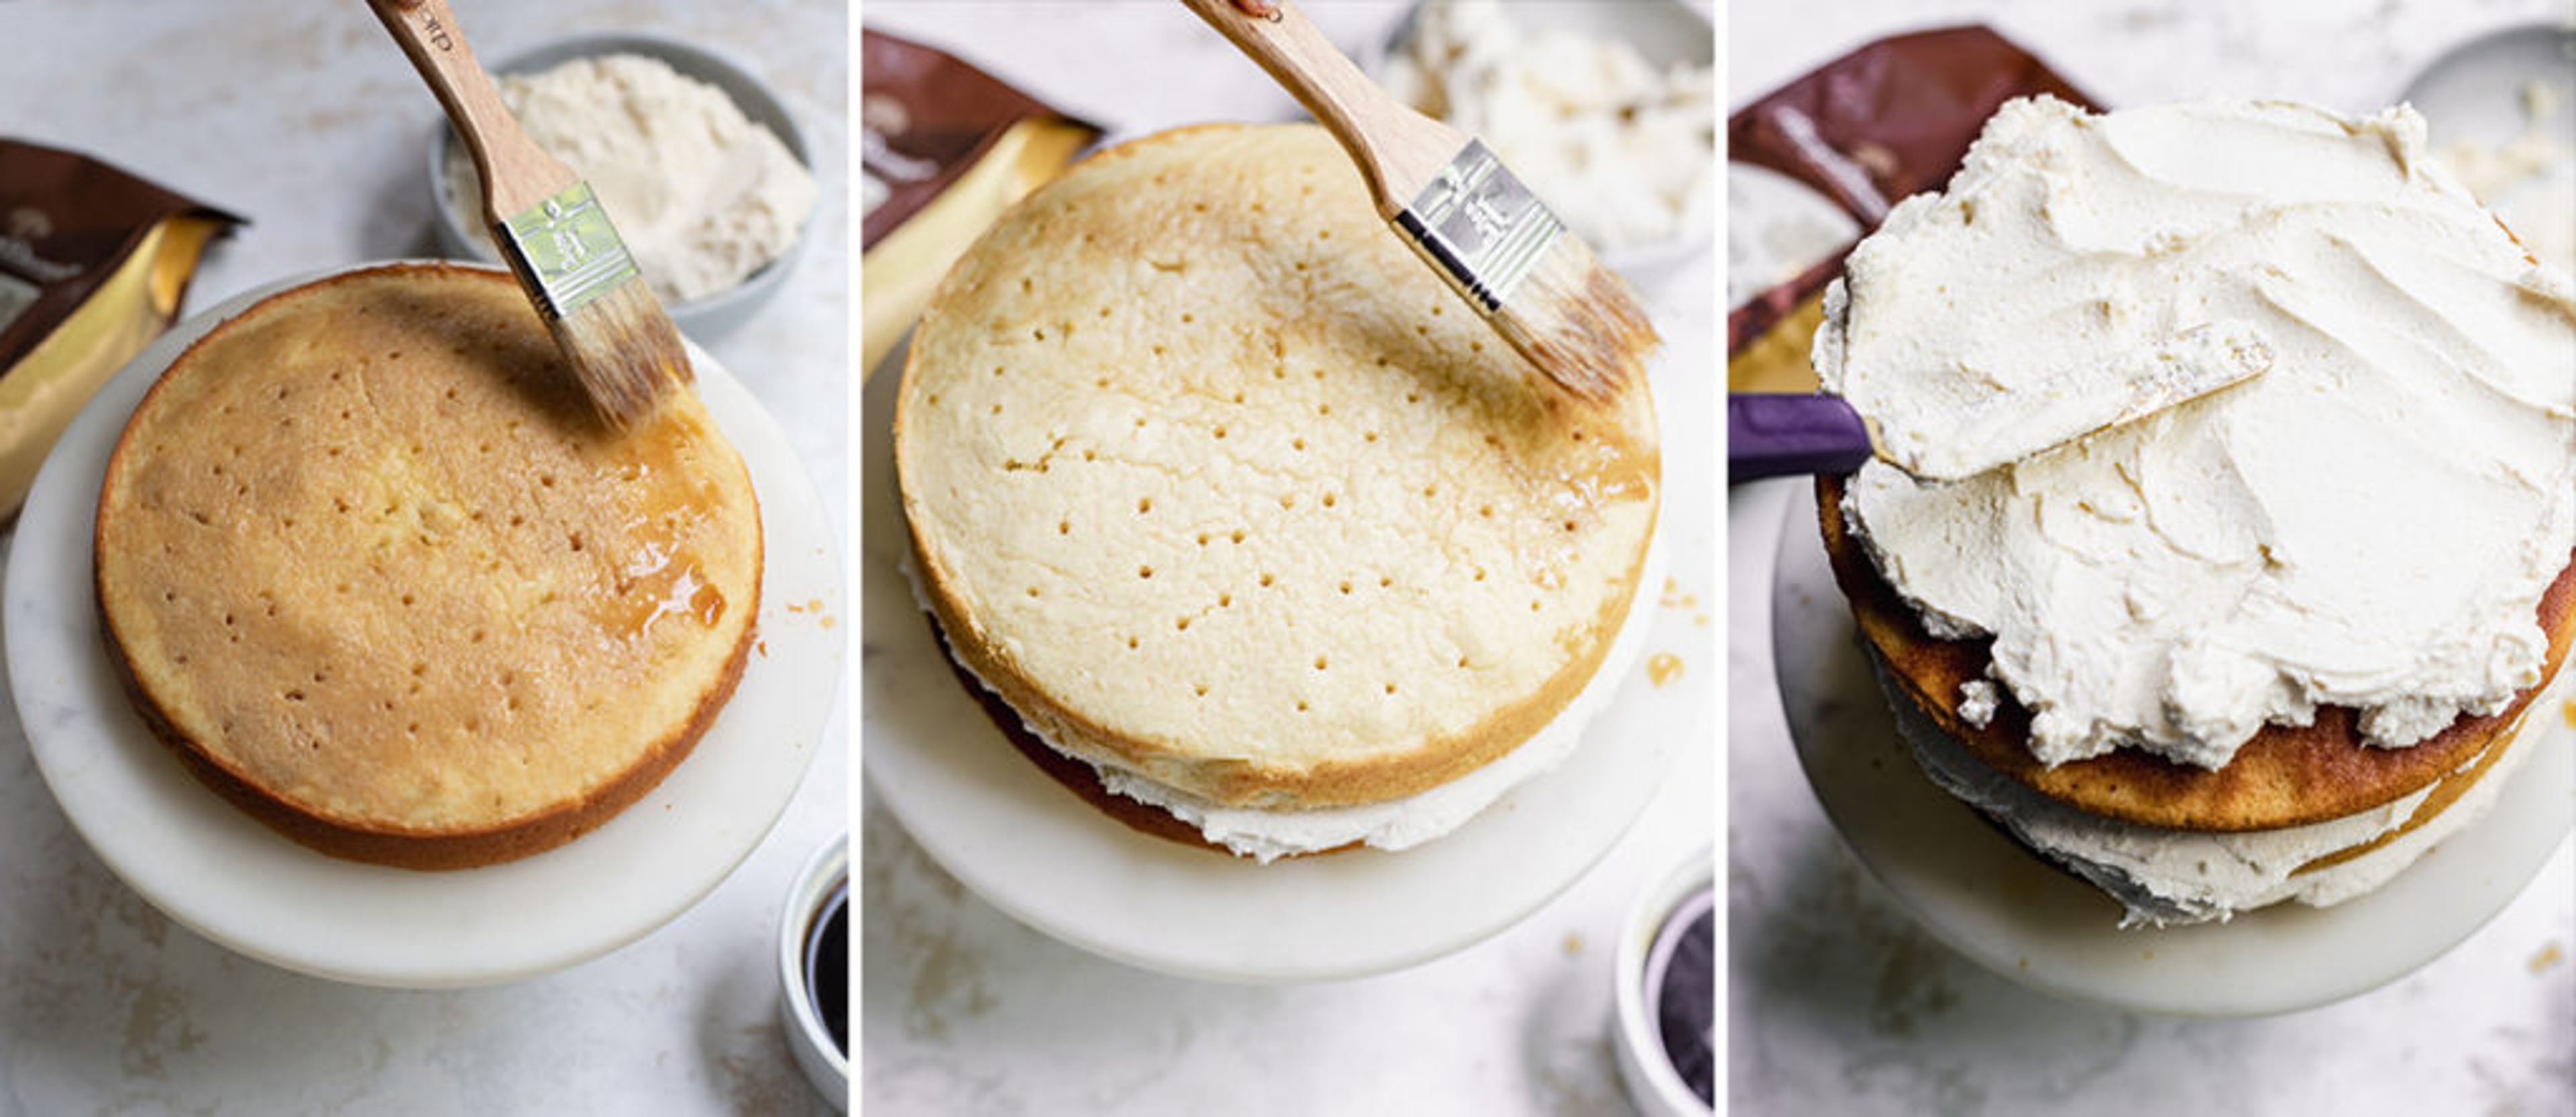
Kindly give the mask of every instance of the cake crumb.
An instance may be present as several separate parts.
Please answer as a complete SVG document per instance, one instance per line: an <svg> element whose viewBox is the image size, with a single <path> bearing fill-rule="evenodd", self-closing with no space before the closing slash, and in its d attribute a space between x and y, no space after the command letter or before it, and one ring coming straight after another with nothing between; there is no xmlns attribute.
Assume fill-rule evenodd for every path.
<svg viewBox="0 0 2576 1117"><path fill-rule="evenodd" d="M2562 701L2561 715L2566 724L2572 728L2576 728L2576 699Z"/></svg>
<svg viewBox="0 0 2576 1117"><path fill-rule="evenodd" d="M2528 965L2531 972L2535 974L2543 973L2557 965L2564 960L2564 953L2560 944L2554 940L2545 944L2531 959Z"/></svg>
<svg viewBox="0 0 2576 1117"><path fill-rule="evenodd" d="M1569 957L1579 956L1583 951L1585 944L1583 937L1580 933L1568 933L1564 938L1562 945L1563 953Z"/></svg>
<svg viewBox="0 0 2576 1117"><path fill-rule="evenodd" d="M1651 685L1659 689L1667 685L1683 673L1685 664L1680 657L1670 652L1657 652L1648 658L1646 669Z"/></svg>
<svg viewBox="0 0 2576 1117"><path fill-rule="evenodd" d="M1973 727L1984 728L1991 722L2000 701L1999 691L1991 681L1976 678L1960 685L1961 700L1956 710L1961 718Z"/></svg>

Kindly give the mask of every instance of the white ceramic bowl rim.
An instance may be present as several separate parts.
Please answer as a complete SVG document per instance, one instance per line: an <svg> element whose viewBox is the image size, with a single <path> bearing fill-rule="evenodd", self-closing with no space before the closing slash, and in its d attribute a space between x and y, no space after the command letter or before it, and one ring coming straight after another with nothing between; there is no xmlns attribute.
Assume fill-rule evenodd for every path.
<svg viewBox="0 0 2576 1117"><path fill-rule="evenodd" d="M849 1060L822 1020L805 972L808 939L813 932L814 918L822 913L822 905L837 890L850 887L848 836L844 834L824 843L811 855L789 891L779 919L776 957L785 1000L797 1033L791 1040L825 1062L846 1089ZM856 895L845 896L845 920L855 927Z"/></svg>
<svg viewBox="0 0 2576 1117"><path fill-rule="evenodd" d="M1684 1083L1662 1043L1659 1025L1646 1014L1645 965L1668 919L1688 900L1703 891L1715 894L1714 846L1702 846L1679 862L1633 902L1625 917L1614 963L1618 1041L1630 1052L1662 1106L1676 1114L1704 1114L1713 1111Z"/></svg>

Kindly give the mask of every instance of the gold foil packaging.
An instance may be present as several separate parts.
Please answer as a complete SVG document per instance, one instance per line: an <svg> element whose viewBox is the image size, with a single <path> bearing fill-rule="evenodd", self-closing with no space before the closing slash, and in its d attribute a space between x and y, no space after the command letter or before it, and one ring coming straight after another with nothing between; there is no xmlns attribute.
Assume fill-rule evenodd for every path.
<svg viewBox="0 0 2576 1117"><path fill-rule="evenodd" d="M0 522L13 521L48 450L86 401L110 376L171 324L206 245L240 220L82 155L0 138Z"/></svg>

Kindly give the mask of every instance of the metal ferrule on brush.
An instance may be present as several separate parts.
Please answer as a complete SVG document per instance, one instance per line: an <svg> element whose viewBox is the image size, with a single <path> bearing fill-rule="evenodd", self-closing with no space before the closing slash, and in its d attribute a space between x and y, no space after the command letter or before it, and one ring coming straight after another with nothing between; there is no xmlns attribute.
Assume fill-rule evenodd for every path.
<svg viewBox="0 0 2576 1117"><path fill-rule="evenodd" d="M1564 231L1562 223L1478 140L1473 139L1395 220L1409 241L1450 284L1487 316L1496 313Z"/></svg>
<svg viewBox="0 0 2576 1117"><path fill-rule="evenodd" d="M639 270L586 181L577 183L500 224L502 254L527 288L537 293L540 312L551 321L568 318L586 303L636 277Z"/></svg>

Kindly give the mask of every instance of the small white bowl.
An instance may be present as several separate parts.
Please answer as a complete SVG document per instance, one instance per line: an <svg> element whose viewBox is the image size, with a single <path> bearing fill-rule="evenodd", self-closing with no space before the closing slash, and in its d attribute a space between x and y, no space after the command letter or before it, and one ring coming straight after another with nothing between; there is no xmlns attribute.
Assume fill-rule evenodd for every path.
<svg viewBox="0 0 2576 1117"><path fill-rule="evenodd" d="M792 886L782 910L777 938L778 975L782 986L782 1020L796 1062L814 1088L838 1110L846 1108L849 1085L848 1055L831 1035L823 1019L808 975L822 930L821 923L836 901L841 907L844 926L845 975L848 961L855 958L855 899L849 892L848 842L846 834L823 845L812 856Z"/></svg>
<svg viewBox="0 0 2576 1117"><path fill-rule="evenodd" d="M1647 60L1660 66L1687 64L1712 67L1715 56L1715 29L1708 13L1686 0L1514 0L1501 6L1506 17L1519 27L1577 32L1593 38L1625 41ZM1598 249L1600 260L1643 290L1658 289L1711 249L1716 233L1711 223L1717 208L1712 203L1700 211L1710 217L1687 225L1661 241L1616 249ZM1384 41L1364 52L1358 62L1367 73L1382 81L1390 62L1404 53L1428 0L1417 3L1396 23ZM1708 153L1713 168L1717 153L1713 142Z"/></svg>
<svg viewBox="0 0 2576 1117"><path fill-rule="evenodd" d="M1714 847L1700 847L1639 896L1623 922L1614 959L1616 1045L1621 1078L1635 1107L1648 1117L1711 1117L1713 1105L1702 1102L1683 1080L1663 1046L1648 983L1658 960L1668 961L1672 946L1657 947L1667 924L1674 924L1675 938L1703 910L1714 908ZM1717 1005L1712 975L1712 1014Z"/></svg>
<svg viewBox="0 0 2576 1117"><path fill-rule="evenodd" d="M706 47L646 33L585 33L544 41L506 55L488 69L497 76L534 74L578 58L631 54L660 59L682 75L710 84L724 93L751 121L772 130L801 164L820 179L805 137L777 95L747 68ZM774 295L801 256L811 217L787 251L730 289L689 301L666 304L666 310L684 334L703 340L729 333ZM457 140L442 120L428 143L428 175L440 248L457 259L500 262L479 231L460 222L447 182L444 165Z"/></svg>

